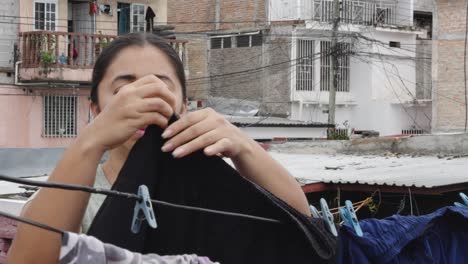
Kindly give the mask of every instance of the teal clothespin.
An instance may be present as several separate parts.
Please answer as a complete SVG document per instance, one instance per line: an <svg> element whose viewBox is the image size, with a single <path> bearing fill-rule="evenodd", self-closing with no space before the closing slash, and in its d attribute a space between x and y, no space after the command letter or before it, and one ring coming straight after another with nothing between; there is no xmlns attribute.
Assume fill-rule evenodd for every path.
<svg viewBox="0 0 468 264"><path fill-rule="evenodd" d="M343 208L339 208L339 212L345 223L352 227L356 234L360 237L362 237L363 233L361 228L356 214L351 201L347 200L345 202L345 207Z"/></svg>
<svg viewBox="0 0 468 264"><path fill-rule="evenodd" d="M322 218L324 221L328 230L336 237L338 237L338 235L334 222L333 214L331 213L325 200L326 199L321 198L320 201L321 208L322 214Z"/></svg>
<svg viewBox="0 0 468 264"><path fill-rule="evenodd" d="M147 220L149 226L153 228L153 229L157 228L156 218L153 210L152 203L150 198L148 189L146 185L140 185L138 190L138 194L141 198L141 201L137 201L135 205L133 218L132 222L131 231L135 234L139 233L142 224L144 220Z"/></svg>
<svg viewBox="0 0 468 264"><path fill-rule="evenodd" d="M462 192L460 192L459 195L464 202L467 207L468 205L468 196L466 195Z"/></svg>
<svg viewBox="0 0 468 264"><path fill-rule="evenodd" d="M316 208L315 206L311 205L310 204L310 209L311 213L314 218L321 218L320 213Z"/></svg>
<svg viewBox="0 0 468 264"><path fill-rule="evenodd" d="M458 202L454 202L454 205L458 207L468 207L468 196L466 195L462 192L460 192L459 195L464 203L465 204Z"/></svg>

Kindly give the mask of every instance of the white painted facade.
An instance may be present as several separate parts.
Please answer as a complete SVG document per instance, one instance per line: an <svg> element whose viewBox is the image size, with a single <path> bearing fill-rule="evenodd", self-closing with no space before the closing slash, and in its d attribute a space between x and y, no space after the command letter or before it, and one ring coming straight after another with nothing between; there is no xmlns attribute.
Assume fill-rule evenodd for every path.
<svg viewBox="0 0 468 264"><path fill-rule="evenodd" d="M430 132L431 125L431 99L416 98L416 36L421 33L410 28L413 18L412 0L404 1L386 1L394 3L393 16L396 22L391 25L363 25L342 23L339 29L340 42L347 42L352 46L349 63L349 92L337 92L336 101L336 122L337 128L346 128L360 130L374 130L380 132L381 136L402 134L402 130L414 129ZM320 41L330 41L331 24L315 20L305 20L305 26L297 26L292 33L291 54L291 67L290 98L291 102L290 119L306 121L327 123L329 93L320 88L321 64L320 56L314 57L321 54ZM298 55L298 40L314 40L312 77L313 88L306 90L297 90L297 64L302 55ZM274 9L269 12L271 20L286 20L286 10L279 14ZM272 1L278 6L293 6L299 1ZM395 42L401 44L400 48L396 47L390 47L389 42ZM291 18L301 15L296 12Z"/></svg>

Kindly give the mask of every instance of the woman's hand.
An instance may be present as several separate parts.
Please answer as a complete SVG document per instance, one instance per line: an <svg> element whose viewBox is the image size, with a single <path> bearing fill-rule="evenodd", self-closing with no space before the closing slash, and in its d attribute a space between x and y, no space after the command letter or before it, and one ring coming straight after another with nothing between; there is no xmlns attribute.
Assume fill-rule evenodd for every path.
<svg viewBox="0 0 468 264"><path fill-rule="evenodd" d="M208 108L189 113L183 116L177 121L170 125L162 134L163 138L170 138L161 149L165 152L173 151L173 156L177 158L183 157L198 150L203 149L205 154L209 156L218 155L223 155L233 159L247 152L251 151L253 141L236 127L219 114L210 108Z"/></svg>
<svg viewBox="0 0 468 264"><path fill-rule="evenodd" d="M167 127L168 119L173 115L175 107L176 101L175 95L169 90L166 84L154 75L148 75L129 84L122 86L100 113L85 129L83 136L94 142L91 143L105 150L111 149L125 142L133 136L139 138L143 136L145 128L153 123L163 128Z"/></svg>

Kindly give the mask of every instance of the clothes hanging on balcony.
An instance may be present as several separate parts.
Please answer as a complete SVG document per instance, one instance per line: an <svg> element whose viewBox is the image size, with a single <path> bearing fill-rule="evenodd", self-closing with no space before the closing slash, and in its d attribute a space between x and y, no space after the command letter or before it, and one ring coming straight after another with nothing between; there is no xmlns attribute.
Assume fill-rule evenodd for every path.
<svg viewBox="0 0 468 264"><path fill-rule="evenodd" d="M141 253L154 253L162 255L172 255L192 253L223 263L321 263L334 262L336 240L325 230L322 221L303 215L264 189L241 176L219 157L206 157L201 151L180 159L174 159L170 153L164 153L160 151L163 141L161 134L162 130L154 126L149 126L143 138L135 144L112 189L125 192L136 192L140 184L149 186L151 198L180 204L278 219L282 223L271 223L231 216L177 209L156 205L154 209L158 226L156 229L150 229L145 222L139 234L133 234L130 229L135 202L130 200L107 197L96 216L88 233L104 242L109 243Z"/></svg>
<svg viewBox="0 0 468 264"><path fill-rule="evenodd" d="M92 1L90 1L89 15L92 16L98 12L98 8L96 3Z"/></svg>
<svg viewBox="0 0 468 264"><path fill-rule="evenodd" d="M150 6L148 6L145 17L146 23L146 32L152 32L153 30L154 17L156 16L155 12L153 10Z"/></svg>
<svg viewBox="0 0 468 264"><path fill-rule="evenodd" d="M340 235L338 263L354 264L387 263L465 263L468 258L468 207L463 208L457 207L444 207L428 215L420 216L403 216L397 215L384 219L366 219L359 222L364 233L363 237L358 237L351 227L345 225L341 227Z"/></svg>
<svg viewBox="0 0 468 264"><path fill-rule="evenodd" d="M192 255L161 256L156 254L149 254L143 255L139 253L135 253L111 244L106 244L93 237L80 234L64 232L62 239L62 245L60 251L59 264L99 263L141 264L214 264L209 258Z"/></svg>

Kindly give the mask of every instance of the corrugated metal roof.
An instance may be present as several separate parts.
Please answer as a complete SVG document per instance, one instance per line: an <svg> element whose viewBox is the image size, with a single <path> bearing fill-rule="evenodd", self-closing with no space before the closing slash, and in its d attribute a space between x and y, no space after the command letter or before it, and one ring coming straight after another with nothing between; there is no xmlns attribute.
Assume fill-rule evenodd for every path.
<svg viewBox="0 0 468 264"><path fill-rule="evenodd" d="M0 148L0 174L15 177L22 177L41 176L50 174L53 170L63 154L65 150L64 148L39 148L35 149L31 148Z"/></svg>
<svg viewBox="0 0 468 264"><path fill-rule="evenodd" d="M226 119L235 125L241 127L245 126L256 127L329 127L331 126L325 123L315 122L307 122L296 120L291 120L286 118L262 116L245 117L237 116L233 116L225 115Z"/></svg>
<svg viewBox="0 0 468 264"><path fill-rule="evenodd" d="M449 159L430 156L421 157L401 156L403 157L389 156L357 156L345 155L299 154L293 154L271 153L275 159L288 169L293 176L295 176L302 185L317 183L363 184L376 185L383 185L405 187L422 187L429 188L464 183L468 183L468 157Z"/></svg>

